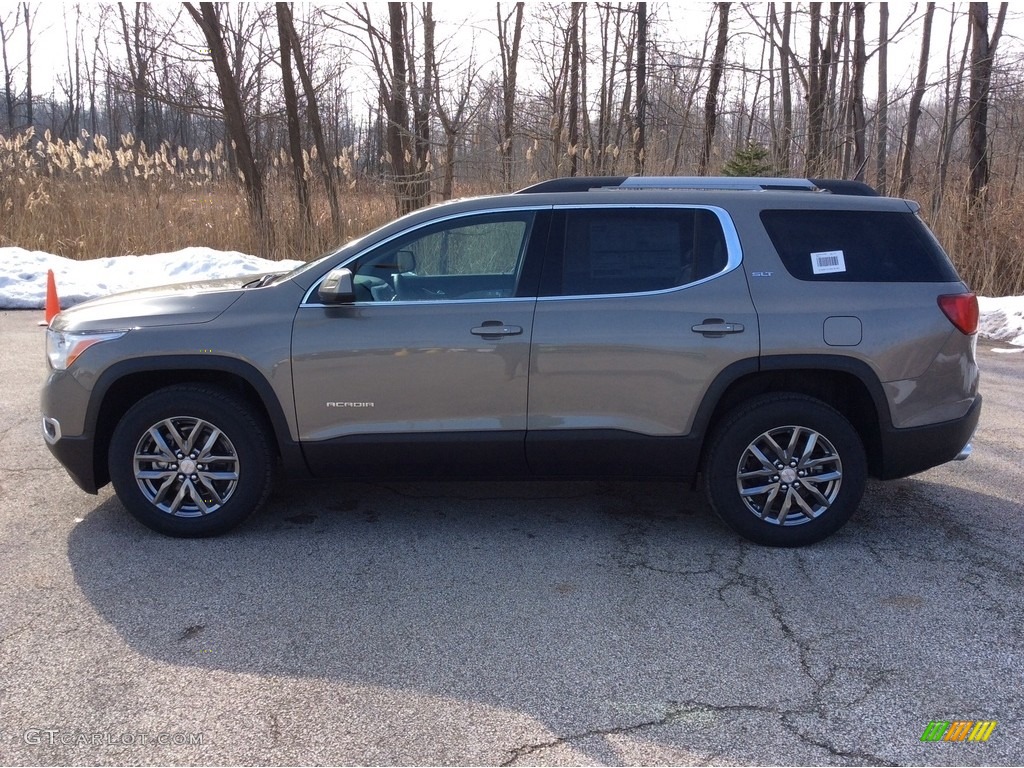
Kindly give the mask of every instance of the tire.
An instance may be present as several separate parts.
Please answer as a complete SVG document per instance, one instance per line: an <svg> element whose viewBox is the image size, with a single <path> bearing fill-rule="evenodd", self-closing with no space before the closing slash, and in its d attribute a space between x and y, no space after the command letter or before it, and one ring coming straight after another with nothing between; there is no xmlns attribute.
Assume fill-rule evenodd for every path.
<svg viewBox="0 0 1024 768"><path fill-rule="evenodd" d="M867 477L867 464L863 444L856 430L842 414L819 400L799 394L775 394L756 397L731 411L712 435L704 473L705 489L710 504L723 521L742 536L760 545L786 547L805 546L826 538L846 523L861 501Z"/></svg>
<svg viewBox="0 0 1024 768"><path fill-rule="evenodd" d="M219 535L239 525L266 500L273 480L274 458L267 429L244 402L216 387L197 385L184 385L163 388L139 400L125 413L113 432L108 455L110 477L120 501L139 522L156 531L173 537L201 537Z"/></svg>

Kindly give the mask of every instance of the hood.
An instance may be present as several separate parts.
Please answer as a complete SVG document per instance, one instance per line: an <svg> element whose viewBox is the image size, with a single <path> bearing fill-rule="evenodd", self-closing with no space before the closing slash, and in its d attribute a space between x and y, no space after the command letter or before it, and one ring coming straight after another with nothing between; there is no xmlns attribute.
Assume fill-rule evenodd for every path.
<svg viewBox="0 0 1024 768"><path fill-rule="evenodd" d="M240 277L206 280L133 290L87 301L59 313L50 324L53 329L59 331L96 331L204 323L213 320L241 297L244 285L258 279L259 275L248 274Z"/></svg>

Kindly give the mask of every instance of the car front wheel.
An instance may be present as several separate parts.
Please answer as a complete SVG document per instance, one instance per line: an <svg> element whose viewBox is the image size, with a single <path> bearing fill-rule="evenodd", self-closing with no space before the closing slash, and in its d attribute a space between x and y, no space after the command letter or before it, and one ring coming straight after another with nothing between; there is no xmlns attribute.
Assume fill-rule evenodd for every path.
<svg viewBox="0 0 1024 768"><path fill-rule="evenodd" d="M771 546L800 546L820 541L843 526L859 505L866 484L867 467L864 449L858 433L843 415L818 399L796 394L762 395L732 410L713 434L705 468L705 490L716 513L739 534L759 544Z"/></svg>
<svg viewBox="0 0 1024 768"><path fill-rule="evenodd" d="M127 411L113 432L109 453L109 471L116 493L128 511L147 527L167 535L182 537L216 536L238 525L263 503L270 490L273 474L273 456L266 428L241 400L215 387L184 385L161 389L141 399Z"/></svg>

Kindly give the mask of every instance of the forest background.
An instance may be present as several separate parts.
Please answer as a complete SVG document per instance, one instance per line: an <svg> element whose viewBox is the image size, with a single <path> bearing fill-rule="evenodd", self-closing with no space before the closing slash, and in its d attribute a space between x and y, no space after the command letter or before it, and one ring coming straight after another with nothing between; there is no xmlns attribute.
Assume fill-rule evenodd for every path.
<svg viewBox="0 0 1024 768"><path fill-rule="evenodd" d="M1018 197L1024 153L1024 53L1008 3L706 3L702 4L550 2L475 4L433 3L303 4L163 3L63 5L3 1L0 5L0 246L14 245L79 259L167 251L198 245L277 258L309 259L410 210L444 199L512 190L552 177L583 175L780 175L861 179L887 194L913 198L970 285L986 295L1024 294L1024 202Z"/></svg>

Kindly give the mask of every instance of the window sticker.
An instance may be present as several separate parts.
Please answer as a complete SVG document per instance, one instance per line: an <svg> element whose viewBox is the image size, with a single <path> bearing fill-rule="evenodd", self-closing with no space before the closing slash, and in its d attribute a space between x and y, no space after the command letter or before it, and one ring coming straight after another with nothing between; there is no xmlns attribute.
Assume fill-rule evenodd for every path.
<svg viewBox="0 0 1024 768"><path fill-rule="evenodd" d="M811 253L812 268L814 275L823 274L846 272L844 253L841 249L834 251Z"/></svg>

